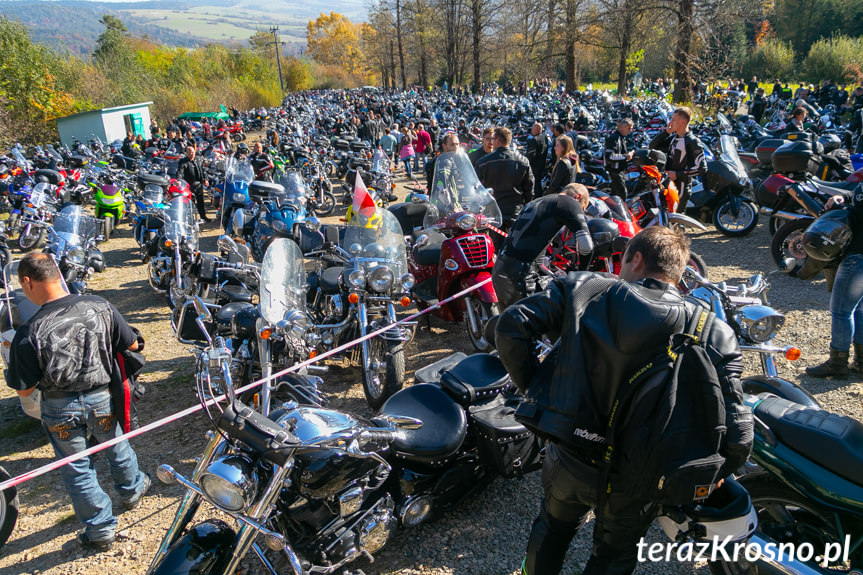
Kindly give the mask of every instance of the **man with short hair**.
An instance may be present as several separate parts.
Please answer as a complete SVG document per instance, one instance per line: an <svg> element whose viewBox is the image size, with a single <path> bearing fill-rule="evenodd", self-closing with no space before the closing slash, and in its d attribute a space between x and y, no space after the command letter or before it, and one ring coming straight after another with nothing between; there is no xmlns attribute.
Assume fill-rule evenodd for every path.
<svg viewBox="0 0 863 575"><path fill-rule="evenodd" d="M254 172L256 180L272 182L272 172L274 168L274 164L268 153L264 151L262 142L258 141L253 144L253 149L252 154L248 157Z"/></svg>
<svg viewBox="0 0 863 575"><path fill-rule="evenodd" d="M499 301L504 308L527 296L526 278L531 271L533 262L542 255L545 249L555 236L564 227L574 234L579 257L588 257L593 250L593 244L584 213L589 201L589 193L584 185L571 182L558 193L537 198L526 205L512 226L499 254L493 270L493 285Z"/></svg>
<svg viewBox="0 0 863 575"><path fill-rule="evenodd" d="M697 137L688 130L692 112L688 107L679 107L673 113L667 128L652 139L648 148L663 151L667 157L665 168L665 173L676 185L679 191L679 203L677 211L681 212L685 211L690 193L690 185L692 177L704 175L707 170L707 164L701 144Z"/></svg>
<svg viewBox="0 0 863 575"><path fill-rule="evenodd" d="M534 180L534 187L533 196L538 197L542 195L542 181L546 172L546 161L548 153L549 143L547 138L540 123L534 123L531 128L531 132L527 142L526 156L529 161Z"/></svg>
<svg viewBox="0 0 863 575"><path fill-rule="evenodd" d="M547 445L543 471L544 500L531 532L522 573L528 575L551 575L559 573L573 536L586 523L590 509L595 509L592 553L582 573L628 575L637 566L637 545L661 509L657 502L634 496L613 479L601 497L598 488L601 475L597 462L602 461L608 444L607 427L617 397L635 372L665 350L672 335L684 332L698 313L708 313L699 304L684 299L676 288L689 258L689 239L681 232L664 227L649 227L631 239L624 254L619 278L594 272L576 272L555 280L544 290L504 310L496 326L495 344L512 381L535 407L537 429L553 438ZM725 414L725 432L717 453L724 458L711 489L747 461L753 441L752 412L744 405L741 384L742 358L733 330L723 321L709 321L699 339L716 370L722 403L714 407ZM546 334L559 339L553 354L540 364L534 345ZM653 409L652 403L642 407L636 399L628 410ZM575 424L579 434L567 432Z"/></svg>
<svg viewBox="0 0 863 575"><path fill-rule="evenodd" d="M476 168L478 178L486 188L490 188L503 216L502 229L506 232L518 216L524 205L532 199L534 182L528 159L510 147L512 140L512 132L507 127L496 127L493 132L494 142L494 151L481 158L477 163ZM496 234L496 241L503 239Z"/></svg>
<svg viewBox="0 0 863 575"><path fill-rule="evenodd" d="M494 151L494 128L490 127L485 127L482 132L482 145L468 154L471 164L476 168L478 160Z"/></svg>
<svg viewBox="0 0 863 575"><path fill-rule="evenodd" d="M626 189L623 174L627 162L631 161L634 152L627 139L634 126L633 120L629 118L618 119L616 130L605 140L604 162L610 177L611 183L610 193L624 199L626 198Z"/></svg>
<svg viewBox="0 0 863 575"><path fill-rule="evenodd" d="M194 146L187 146L185 150L186 157L179 161L177 169L177 177L186 181L195 197L197 209L200 217L204 222L209 222L210 218L207 217L204 196L204 189L209 185L201 158L196 156L196 151Z"/></svg>
<svg viewBox="0 0 863 575"><path fill-rule="evenodd" d="M425 169L427 162L427 156L435 153L430 134L425 129L425 125L422 121L418 126L416 134L417 141L415 147L414 166L414 170L420 170L420 163L422 164L422 168Z"/></svg>
<svg viewBox="0 0 863 575"><path fill-rule="evenodd" d="M58 459L84 451L92 438L98 444L123 434L113 410L109 387L116 354L125 350L140 350L143 344L114 306L101 297L70 295L64 289L59 269L49 254L30 252L19 261L18 274L22 292L28 300L41 307L28 321L18 328L11 344L7 385L27 399L37 390L41 393L40 408L43 427ZM75 515L85 526L85 531L77 537L83 548L100 552L108 550L113 546L117 519L113 514L111 500L100 487L93 462L88 456L62 466L59 471L72 502ZM152 483L149 476L139 470L136 454L126 440L104 450L115 488L125 509L136 508Z"/></svg>
<svg viewBox="0 0 863 575"><path fill-rule="evenodd" d="M459 145L458 135L453 132L447 132L444 136L440 148L440 153L453 153L458 151ZM427 163L425 170L428 184L427 189L431 191L432 182L440 155L438 154L433 160Z"/></svg>

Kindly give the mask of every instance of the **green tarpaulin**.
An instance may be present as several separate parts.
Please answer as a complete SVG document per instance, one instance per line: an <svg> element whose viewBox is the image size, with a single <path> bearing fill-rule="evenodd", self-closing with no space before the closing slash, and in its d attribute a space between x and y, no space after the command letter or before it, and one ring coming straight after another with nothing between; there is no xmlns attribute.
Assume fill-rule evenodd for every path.
<svg viewBox="0 0 863 575"><path fill-rule="evenodd" d="M221 110L218 112L189 112L182 114L178 117L179 119L198 120L206 118L227 120L231 118L231 115L226 110L225 106L220 106Z"/></svg>

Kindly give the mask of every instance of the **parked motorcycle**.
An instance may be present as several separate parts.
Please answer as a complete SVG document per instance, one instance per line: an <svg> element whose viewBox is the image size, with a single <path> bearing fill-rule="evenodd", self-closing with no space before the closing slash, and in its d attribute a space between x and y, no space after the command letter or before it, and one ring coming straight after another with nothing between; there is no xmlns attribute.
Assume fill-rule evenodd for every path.
<svg viewBox="0 0 863 575"><path fill-rule="evenodd" d="M181 575L193 573L232 574L251 550L271 573L345 573L349 564L361 557L370 558L383 547L399 525L416 526L456 507L496 477L517 477L540 467L540 442L512 417L517 397L508 393L509 378L498 358L484 354L468 357L429 383L418 384L394 394L372 420L315 405L286 402L267 417L235 401L212 419L217 432L212 434L189 479L167 465L160 465L157 476L166 483L181 483L187 491L147 573L151 575ZM231 353L223 339L215 338L200 356L211 378L218 378L232 398ZM237 529L214 517L191 526L204 500L235 521ZM199 321L203 325L211 319L204 305L199 303Z"/></svg>
<svg viewBox="0 0 863 575"><path fill-rule="evenodd" d="M59 203L52 185L45 182L35 184L29 198L22 206L21 212L17 220L17 227L19 231L17 242L19 249L26 251L41 247L44 243L47 234L46 229L50 225Z"/></svg>
<svg viewBox="0 0 863 575"><path fill-rule="evenodd" d="M441 154L438 158L423 223L423 233L417 237L408 259L410 270L417 282L412 291L412 295L419 308L423 309L490 278L494 263L494 246L488 234L489 226L499 227L502 221L500 209L491 194L479 181L467 155L462 151ZM478 351L489 351L489 345L484 335L484 326L490 318L500 312L493 285L489 282L468 295L438 308L432 313L450 322L465 322L471 342ZM417 195L416 200L422 202L422 197Z"/></svg>
<svg viewBox="0 0 863 575"><path fill-rule="evenodd" d="M309 254L318 258L318 270L310 280L312 301L311 312L315 320L315 330L320 336L319 348L326 350L366 334L370 331L397 322L396 308L411 305L409 293L415 281L409 270L401 227L392 212L377 208L372 216L355 215L340 235L338 245L325 245L322 250ZM352 359L360 361L363 371L363 389L369 405L376 409L403 386L405 375L404 344L412 338L412 329L394 325L391 330L363 342L359 348L359 358L354 350ZM320 229L316 219L309 219L308 224L311 229Z"/></svg>
<svg viewBox="0 0 863 575"><path fill-rule="evenodd" d="M97 243L105 238L98 233L97 219L83 210L81 206L74 204L65 207L56 215L53 226L46 228L51 241L45 251L52 254L71 293L80 295L86 293L88 280L93 272L102 272L106 268L103 253L97 247Z"/></svg>
<svg viewBox="0 0 863 575"><path fill-rule="evenodd" d="M126 206L125 205L124 188L109 180L99 184L94 197L96 205L94 211L97 218L104 220L104 231L106 238L110 236L122 220L125 215Z"/></svg>
<svg viewBox="0 0 863 575"><path fill-rule="evenodd" d="M197 294L198 284L190 268L193 261L193 254L198 250L198 226L193 210L190 193L181 193L172 197L162 215L163 226L158 230L158 238L153 240L155 244L155 257L151 258L148 264L148 277L151 287L155 290L167 294L169 303L172 309L181 304L188 298ZM185 186L184 191L188 192L188 184L182 182Z"/></svg>
<svg viewBox="0 0 863 575"><path fill-rule="evenodd" d="M235 234L242 235L249 245L255 261L262 261L269 244L276 237L298 238L299 233L298 229L305 221L307 216L306 205L306 194L304 182L297 172L288 172L280 180L278 186L271 186L267 200L260 203L255 214L243 208L237 208L234 213L234 221L232 228Z"/></svg>
<svg viewBox="0 0 863 575"><path fill-rule="evenodd" d="M220 207L220 218L222 226L229 235L233 232L231 228L233 221L233 213L236 209L247 207L251 202L251 197L249 191L249 186L254 179L254 170L246 158L231 157L228 161L225 174L225 180L222 187L222 195Z"/></svg>

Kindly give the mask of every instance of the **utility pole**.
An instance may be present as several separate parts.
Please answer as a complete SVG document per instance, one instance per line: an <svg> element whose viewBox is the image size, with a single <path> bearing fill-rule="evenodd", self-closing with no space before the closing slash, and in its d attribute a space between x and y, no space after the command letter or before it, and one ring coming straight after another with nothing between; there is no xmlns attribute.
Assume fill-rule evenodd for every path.
<svg viewBox="0 0 863 575"><path fill-rule="evenodd" d="M278 39L277 33L280 28L273 26L269 28L269 32L273 34L274 41L272 43L268 43L268 45L271 44L275 45L276 55L277 62L280 82L280 86L282 94L284 94L284 86L283 82L279 51L279 46L281 43Z"/></svg>

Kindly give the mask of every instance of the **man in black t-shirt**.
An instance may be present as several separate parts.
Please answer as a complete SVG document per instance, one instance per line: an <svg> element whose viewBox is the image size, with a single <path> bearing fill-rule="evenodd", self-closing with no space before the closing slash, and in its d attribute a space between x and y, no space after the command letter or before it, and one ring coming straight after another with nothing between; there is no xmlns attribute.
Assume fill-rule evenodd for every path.
<svg viewBox="0 0 863 575"><path fill-rule="evenodd" d="M138 338L113 305L98 296L78 296L66 294L59 270L50 255L30 252L19 262L18 275L22 291L28 300L41 307L27 322L18 328L11 345L7 385L28 398L37 390L41 393L40 406L42 425L59 459L86 450L89 437L100 443L121 435L121 428L113 412L109 387L116 352L139 349ZM85 549L105 551L112 547L117 520L112 511L111 499L101 489L90 457L83 457L60 468L61 475L72 502L76 516L85 526L85 531L77 537ZM137 507L150 486L150 477L139 470L136 455L127 440L103 450L110 465L114 486L126 510Z"/></svg>
<svg viewBox="0 0 863 575"><path fill-rule="evenodd" d="M501 307L505 308L528 295L525 280L533 264L556 234L565 226L575 235L579 255L589 255L593 250L593 244L584 213L589 200L589 193L582 184L573 183L566 186L560 193L541 197L527 204L516 219L511 228L493 269L493 285Z"/></svg>

